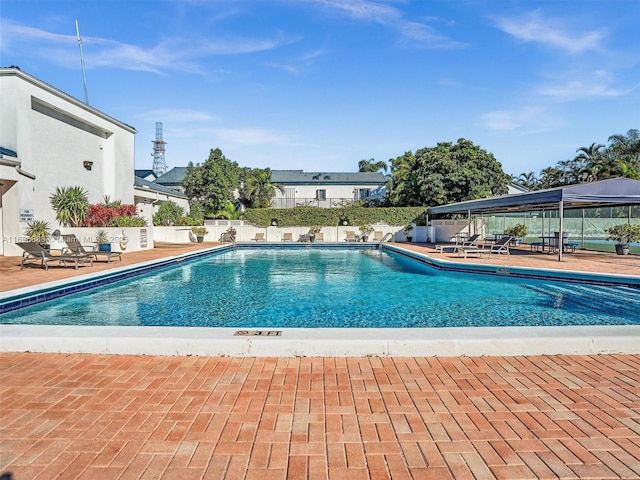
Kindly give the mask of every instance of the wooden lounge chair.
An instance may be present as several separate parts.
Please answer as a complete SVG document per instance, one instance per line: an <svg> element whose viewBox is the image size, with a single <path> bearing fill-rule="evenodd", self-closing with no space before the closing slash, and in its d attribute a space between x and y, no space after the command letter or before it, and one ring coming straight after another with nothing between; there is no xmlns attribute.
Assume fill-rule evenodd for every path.
<svg viewBox="0 0 640 480"><path fill-rule="evenodd" d="M481 258L484 253L488 253L490 257L492 253L502 254L503 253L510 254L509 247L510 242L515 238L511 236L504 236L496 243L491 245L486 248L478 247L469 247L459 246L456 251L457 251L459 257L464 255L464 259L470 254L479 255Z"/></svg>
<svg viewBox="0 0 640 480"><path fill-rule="evenodd" d="M256 231L255 236L252 240L258 242L260 241L264 242L265 240L265 236L264 232L257 232Z"/></svg>
<svg viewBox="0 0 640 480"><path fill-rule="evenodd" d="M24 250L21 261L21 271L26 266L40 263L40 267L48 271L49 262L58 262L65 267L72 263L77 270L79 264L87 262L93 267L93 261L90 255L80 254L69 254L53 255L47 250L40 245L34 242L18 242L17 245Z"/></svg>
<svg viewBox="0 0 640 480"><path fill-rule="evenodd" d="M439 253L443 253L445 249L451 249L452 253L458 250L458 248L478 248L477 242L481 236L478 234L474 234L461 244L459 243L442 244L438 244L434 246L435 250Z"/></svg>
<svg viewBox="0 0 640 480"><path fill-rule="evenodd" d="M354 231L347 231L345 241L348 242L357 242L358 240L358 239Z"/></svg>
<svg viewBox="0 0 640 480"><path fill-rule="evenodd" d="M374 231L373 241L375 242L379 242L383 240L384 235L382 231Z"/></svg>
<svg viewBox="0 0 640 480"><path fill-rule="evenodd" d="M284 232L282 238L282 242L291 242L292 240L292 233L290 232Z"/></svg>
<svg viewBox="0 0 640 480"><path fill-rule="evenodd" d="M62 254L82 255L91 256L95 261L104 260L110 263L112 258L118 258L121 262L123 253L115 251L103 251L99 250L93 245L83 246L78 239L75 234L62 235L67 247L63 250Z"/></svg>
<svg viewBox="0 0 640 480"><path fill-rule="evenodd" d="M324 242L324 237L322 232L319 232L315 234L315 242Z"/></svg>

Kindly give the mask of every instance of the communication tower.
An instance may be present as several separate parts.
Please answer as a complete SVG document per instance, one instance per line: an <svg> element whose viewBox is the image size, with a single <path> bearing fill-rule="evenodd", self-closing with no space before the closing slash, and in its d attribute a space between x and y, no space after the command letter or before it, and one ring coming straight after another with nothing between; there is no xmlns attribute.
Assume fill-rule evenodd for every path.
<svg viewBox="0 0 640 480"><path fill-rule="evenodd" d="M152 140L153 146L153 164L152 169L156 176L159 176L167 172L167 168L165 158L165 147L166 143L163 139L163 126L162 122L156 122L156 135L155 140Z"/></svg>

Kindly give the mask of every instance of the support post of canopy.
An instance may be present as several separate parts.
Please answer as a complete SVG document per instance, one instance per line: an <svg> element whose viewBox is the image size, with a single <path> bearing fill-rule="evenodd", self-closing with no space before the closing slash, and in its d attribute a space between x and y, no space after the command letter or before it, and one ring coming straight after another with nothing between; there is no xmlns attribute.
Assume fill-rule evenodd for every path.
<svg viewBox="0 0 640 480"><path fill-rule="evenodd" d="M558 252L558 261L562 261L562 254L564 245L563 236L563 203L562 199L559 203L559 226L558 245L559 245Z"/></svg>

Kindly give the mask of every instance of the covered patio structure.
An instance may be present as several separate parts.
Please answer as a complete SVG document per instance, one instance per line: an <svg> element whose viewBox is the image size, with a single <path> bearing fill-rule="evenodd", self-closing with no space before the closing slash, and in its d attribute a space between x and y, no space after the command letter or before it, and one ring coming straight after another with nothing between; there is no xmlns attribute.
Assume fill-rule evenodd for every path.
<svg viewBox="0 0 640 480"><path fill-rule="evenodd" d="M456 214L467 214L470 223L472 214L486 214L542 211L544 216L545 210L558 210L559 226L559 238L563 239L563 224L564 210L572 209L636 205L640 205L640 181L624 178L616 178L595 182L571 185L536 191L468 201L428 208L426 212L427 216L427 225L430 216ZM563 248L558 248L558 260L562 262Z"/></svg>

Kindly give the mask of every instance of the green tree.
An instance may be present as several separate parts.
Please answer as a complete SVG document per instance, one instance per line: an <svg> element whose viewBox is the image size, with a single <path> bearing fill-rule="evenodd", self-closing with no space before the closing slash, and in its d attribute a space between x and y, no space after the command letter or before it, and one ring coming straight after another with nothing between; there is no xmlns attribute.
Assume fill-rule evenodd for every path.
<svg viewBox="0 0 640 480"><path fill-rule="evenodd" d="M271 170L268 168L264 169L255 169L246 171L242 176L243 180L243 185L240 192L240 198L243 204L250 208L268 208L277 191L284 193L284 187L271 181Z"/></svg>
<svg viewBox="0 0 640 480"><path fill-rule="evenodd" d="M540 184L540 180L538 179L533 171L526 173L522 173L513 181L517 184L529 190L535 190L539 188Z"/></svg>
<svg viewBox="0 0 640 480"><path fill-rule="evenodd" d="M89 204L88 199L88 194L81 186L75 186L71 187L57 187L55 192L50 197L50 202L56 214L56 218L61 225L68 227L78 227L82 226L87 214Z"/></svg>
<svg viewBox="0 0 640 480"><path fill-rule="evenodd" d="M620 174L629 178L640 179L640 133L638 129L630 129L626 135L616 134L609 137L610 144L607 150L608 154L618 167L618 170Z"/></svg>
<svg viewBox="0 0 640 480"><path fill-rule="evenodd" d="M500 164L491 153L485 151L468 140L461 138L456 143L442 142L433 147L420 149L415 154L413 165L408 160L412 157L405 155L404 159L394 161L398 168L394 172L394 190L407 187L406 192L398 197L404 199L406 206L415 205L434 206L497 195L507 194L510 177L504 173ZM395 177L396 171L401 173L397 183Z"/></svg>
<svg viewBox="0 0 640 480"><path fill-rule="evenodd" d="M183 209L173 201L169 200L161 204L157 213L153 215L153 224L157 226L163 226L178 225L184 213Z"/></svg>
<svg viewBox="0 0 640 480"><path fill-rule="evenodd" d="M233 192L239 188L239 178L240 170L237 163L229 160L223 155L221 149L211 149L209 157L202 165L194 165L191 161L186 170L182 185L191 202L198 201L203 207L206 216L210 217L224 208L227 203L234 201Z"/></svg>
<svg viewBox="0 0 640 480"><path fill-rule="evenodd" d="M368 160L364 159L360 160L358 164L359 172L377 172L382 170L386 173L388 169L387 163L383 161L376 161L372 158Z"/></svg>
<svg viewBox="0 0 640 480"><path fill-rule="evenodd" d="M394 159L390 159L391 169L391 179L388 183L388 192L387 197L390 204L394 206L420 206L419 199L420 194L417 176L417 165L415 155L410 151Z"/></svg>

